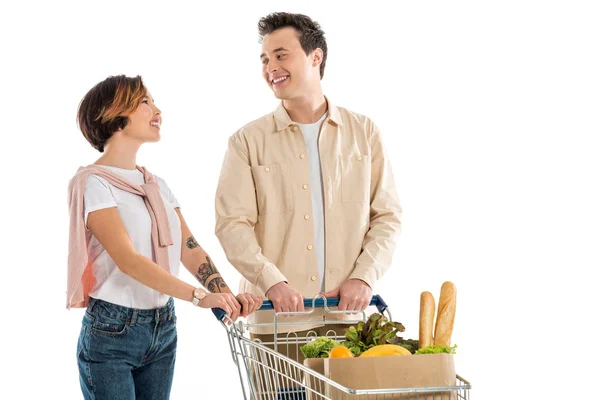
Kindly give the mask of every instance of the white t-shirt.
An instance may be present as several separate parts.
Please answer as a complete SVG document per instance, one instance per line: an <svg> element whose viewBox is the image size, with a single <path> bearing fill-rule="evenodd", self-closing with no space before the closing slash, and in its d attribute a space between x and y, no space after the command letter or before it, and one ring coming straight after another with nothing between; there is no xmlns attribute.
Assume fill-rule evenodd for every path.
<svg viewBox="0 0 600 400"><path fill-rule="evenodd" d="M303 134L308 157L310 173L310 188L312 200L312 205L315 243L314 248L316 252L319 277L321 284L321 290L324 290L325 252L324 210L322 175L318 144L319 135L322 124L328 114L326 112L317 122L310 124L296 124L300 127Z"/></svg>
<svg viewBox="0 0 600 400"><path fill-rule="evenodd" d="M90 175L87 180L84 196L85 222L87 227L88 213L95 211L116 206L128 234L136 251L140 254L154 261L151 234L151 220L150 215L142 197L117 188L104 179L95 175ZM150 288L121 272L110 256L96 238L92 234L88 246L88 256L91 262L96 283L90 292L90 296L102 300L127 307L141 309L150 309L164 306L170 297ZM162 178L156 177L168 216L173 243L168 249L169 262L171 274L177 276L179 272L182 238L180 221L174 209L179 207L179 203ZM144 183L143 175L140 171L124 169L113 167L101 166L123 177L133 183L140 185Z"/></svg>

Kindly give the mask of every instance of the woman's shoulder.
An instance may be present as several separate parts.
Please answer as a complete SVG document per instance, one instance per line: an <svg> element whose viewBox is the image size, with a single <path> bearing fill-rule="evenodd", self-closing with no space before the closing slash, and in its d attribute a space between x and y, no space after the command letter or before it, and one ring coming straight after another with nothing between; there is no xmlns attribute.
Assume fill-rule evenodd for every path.
<svg viewBox="0 0 600 400"><path fill-rule="evenodd" d="M92 169L85 167L79 167L78 169L69 181L69 191L79 190L88 191L88 189L98 188L99 189L110 189L110 185L108 181L102 177L94 173Z"/></svg>
<svg viewBox="0 0 600 400"><path fill-rule="evenodd" d="M171 189L167 183L164 179L156 175L154 175L156 181L160 188L160 190L163 195L168 201L170 203L175 207L179 207L179 204Z"/></svg>

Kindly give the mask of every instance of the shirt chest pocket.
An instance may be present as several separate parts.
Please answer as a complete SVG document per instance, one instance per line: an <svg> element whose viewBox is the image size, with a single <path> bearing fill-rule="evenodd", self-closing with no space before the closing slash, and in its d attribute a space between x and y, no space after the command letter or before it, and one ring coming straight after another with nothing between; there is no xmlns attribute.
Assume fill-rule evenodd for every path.
<svg viewBox="0 0 600 400"><path fill-rule="evenodd" d="M293 197L291 189L290 175L286 164L269 164L252 167L252 172L255 184L259 215L275 214L279 214L293 209Z"/></svg>
<svg viewBox="0 0 600 400"><path fill-rule="evenodd" d="M370 202L371 170L370 156L365 155L340 155L339 159L341 171L341 186L342 202Z"/></svg>

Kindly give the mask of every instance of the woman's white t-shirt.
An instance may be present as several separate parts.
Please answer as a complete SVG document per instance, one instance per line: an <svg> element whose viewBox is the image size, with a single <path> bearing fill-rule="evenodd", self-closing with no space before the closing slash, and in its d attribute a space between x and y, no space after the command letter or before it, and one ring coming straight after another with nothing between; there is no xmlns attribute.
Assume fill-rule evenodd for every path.
<svg viewBox="0 0 600 400"><path fill-rule="evenodd" d="M143 197L119 189L97 175L90 175L87 180L84 196L85 220L86 226L89 213L95 211L116 206L128 234L134 247L138 253L154 261L151 233L151 219ZM118 267L100 243L92 234L88 246L88 257L91 262L95 280L94 286L90 292L91 297L127 307L141 309L149 309L161 307L167 303L169 296L150 288L121 272ZM168 249L170 271L172 275L178 276L180 263L182 238L180 221L175 211L180 205L163 179L156 177L165 206L169 222L173 243ZM123 177L132 183L140 185L144 183L143 174L138 170L130 170L113 167L101 166Z"/></svg>

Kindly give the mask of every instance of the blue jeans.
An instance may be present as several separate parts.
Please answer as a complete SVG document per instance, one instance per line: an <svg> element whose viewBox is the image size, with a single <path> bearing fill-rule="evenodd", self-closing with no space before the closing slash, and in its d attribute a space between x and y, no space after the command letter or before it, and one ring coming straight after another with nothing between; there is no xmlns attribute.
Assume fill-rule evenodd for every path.
<svg viewBox="0 0 600 400"><path fill-rule="evenodd" d="M83 319L77 349L77 355L81 389L86 400L158 400L169 399L174 369L177 342L176 321L172 297L164 307L148 310L134 309L91 298Z"/></svg>

